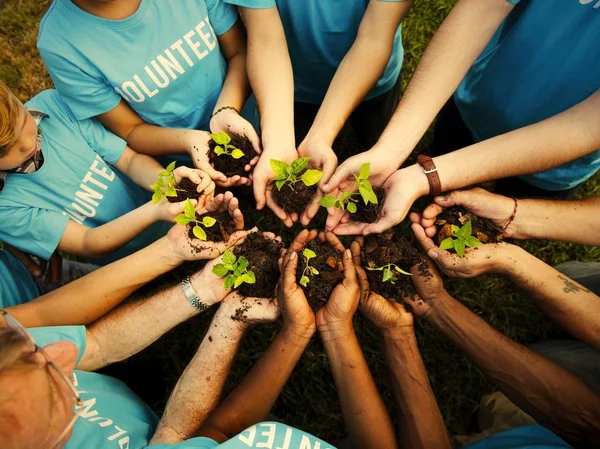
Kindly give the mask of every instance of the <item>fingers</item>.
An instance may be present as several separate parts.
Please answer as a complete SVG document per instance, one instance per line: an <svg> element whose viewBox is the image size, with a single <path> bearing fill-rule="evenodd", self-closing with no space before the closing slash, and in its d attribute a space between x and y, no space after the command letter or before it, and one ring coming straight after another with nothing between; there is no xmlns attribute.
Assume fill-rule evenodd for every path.
<svg viewBox="0 0 600 449"><path fill-rule="evenodd" d="M207 173L209 177L219 185L227 181L227 177L222 173L216 170L212 167L208 161L202 162L195 160L195 166L199 169Z"/></svg>
<svg viewBox="0 0 600 449"><path fill-rule="evenodd" d="M27 269L34 277L39 278L44 275L45 268L40 267L36 261L29 254L25 253L10 245L5 244L5 249L24 264Z"/></svg>
<svg viewBox="0 0 600 449"><path fill-rule="evenodd" d="M339 224L331 231L337 235L367 235L363 232L368 225L369 224L363 223L350 222L343 224Z"/></svg>
<svg viewBox="0 0 600 449"><path fill-rule="evenodd" d="M336 156L325 158L322 169L323 174L319 183L320 187L326 184L334 174L337 167L337 157Z"/></svg>
<svg viewBox="0 0 600 449"><path fill-rule="evenodd" d="M361 301L365 300L369 297L370 288L368 280L367 275L364 269L358 265L355 264L355 268L361 294Z"/></svg>
<svg viewBox="0 0 600 449"><path fill-rule="evenodd" d="M239 175L235 175L229 178L228 179L227 177L225 181L216 181L216 182L219 186L227 188L227 187L247 185L251 185L253 183L252 182L249 178L240 176Z"/></svg>
<svg viewBox="0 0 600 449"><path fill-rule="evenodd" d="M260 168L258 165L254 172L253 179L253 190L256 202L256 206L257 210L263 209L265 205L267 200L266 195L266 187L267 181L266 177L260 174Z"/></svg>
<svg viewBox="0 0 600 449"><path fill-rule="evenodd" d="M293 288L296 284L296 273L298 262L298 253L294 251L289 254L284 261L282 280L282 284L285 292L290 288Z"/></svg>
<svg viewBox="0 0 600 449"><path fill-rule="evenodd" d="M437 253L439 249L432 239L427 236L424 229L421 225L417 223L412 223L411 228L417 240L425 251L427 252L428 256L435 259L437 257Z"/></svg>
<svg viewBox="0 0 600 449"><path fill-rule="evenodd" d="M289 248L289 251L296 252L300 252L304 247L307 243L315 239L318 235L318 231L313 229L313 230L304 229L297 235L292 243Z"/></svg>
<svg viewBox="0 0 600 449"><path fill-rule="evenodd" d="M345 216L345 211L339 208L335 207L327 208L328 214L325 227L326 231L333 231L339 224L341 220Z"/></svg>
<svg viewBox="0 0 600 449"><path fill-rule="evenodd" d="M351 244L350 248L355 265L360 266L361 266L361 253L362 245L364 240L363 237L358 237L358 238L354 240Z"/></svg>
<svg viewBox="0 0 600 449"><path fill-rule="evenodd" d="M357 282L357 278L355 266L352 259L352 255L350 250L345 250L343 256L344 278L344 282L348 281L353 284Z"/></svg>
<svg viewBox="0 0 600 449"><path fill-rule="evenodd" d="M212 201L203 207L197 209L198 214L202 215L206 213L211 213L216 212L220 210L225 201L225 194L220 194L214 197ZM230 192L225 192L228 193Z"/></svg>
<svg viewBox="0 0 600 449"><path fill-rule="evenodd" d="M328 181L327 183L323 184L321 189L325 193L329 193L338 187L340 183L350 176L357 169L352 162L353 157L346 161L337 167L337 169Z"/></svg>
<svg viewBox="0 0 600 449"><path fill-rule="evenodd" d="M377 233L381 233L391 228L400 222L404 217L404 215L398 219L392 216L392 214L388 213L385 207L382 210L381 215L378 221L374 223L368 225L362 230L362 234L365 235Z"/></svg>
<svg viewBox="0 0 600 449"><path fill-rule="evenodd" d="M339 239L334 233L330 232L320 232L319 235L319 239L324 242L326 241L327 243L338 251L340 252L344 252L345 251L345 247L344 246Z"/></svg>
<svg viewBox="0 0 600 449"><path fill-rule="evenodd" d="M273 200L271 192L268 188L266 192L267 205L284 224L288 227L293 226L293 221L289 215Z"/></svg>

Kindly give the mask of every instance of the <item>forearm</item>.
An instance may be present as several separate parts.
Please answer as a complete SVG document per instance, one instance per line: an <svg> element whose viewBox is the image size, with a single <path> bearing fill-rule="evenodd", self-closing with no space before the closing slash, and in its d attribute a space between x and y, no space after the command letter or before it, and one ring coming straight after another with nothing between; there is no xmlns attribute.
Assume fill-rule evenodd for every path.
<svg viewBox="0 0 600 449"><path fill-rule="evenodd" d="M279 333L259 360L236 388L215 411L206 422L204 427L212 432L217 432L231 438L250 426L266 419L272 407L309 342L314 331L298 332L284 327ZM255 400L260 393L260 401Z"/></svg>
<svg viewBox="0 0 600 449"><path fill-rule="evenodd" d="M173 255L172 247L166 238L161 239L134 254L92 272L87 275L68 284L29 303L16 306L7 310L26 327L58 326L87 324L99 318L115 307L137 289L151 280L181 264L182 260Z"/></svg>
<svg viewBox="0 0 600 449"><path fill-rule="evenodd" d="M452 10L430 42L404 94L399 106L378 142L389 150L399 165L405 160L424 134L439 111L458 86L466 73L513 7L507 0L492 0L483 2L476 0L460 0Z"/></svg>
<svg viewBox="0 0 600 449"><path fill-rule="evenodd" d="M146 190L152 191L149 186L156 181L159 173L165 169L155 159L147 155L137 153L132 157L129 168L126 174L130 179L138 185Z"/></svg>
<svg viewBox="0 0 600 449"><path fill-rule="evenodd" d="M398 431L400 442L399 446L403 448L425 449L432 448L450 448L451 446L443 419L429 382L428 377L418 347L414 332L411 326L410 330L389 330L384 332L384 350L389 370L391 375L393 392L396 400Z"/></svg>
<svg viewBox="0 0 600 449"><path fill-rule="evenodd" d="M397 447L396 437L390 417L376 387L352 328L345 331L321 332L337 389L346 426L353 447L359 448L376 447L381 449Z"/></svg>
<svg viewBox="0 0 600 449"><path fill-rule="evenodd" d="M570 279L542 261L519 247L511 245L509 247L510 257L505 259L499 271L507 276L519 287L526 291L542 310L574 336L596 348L600 349L600 297Z"/></svg>
<svg viewBox="0 0 600 449"><path fill-rule="evenodd" d="M600 440L600 399L582 382L560 366L505 337L445 292L439 298L438 307L427 315L427 319L438 328L485 373L488 378L515 404L529 414L538 422L572 443L589 444Z"/></svg>
<svg viewBox="0 0 600 449"><path fill-rule="evenodd" d="M101 257L114 251L122 247L145 230L156 221L154 209L154 205L149 202L118 218L96 228L89 228L81 226L76 228L68 226L58 246L58 250L71 254L87 257Z"/></svg>
<svg viewBox="0 0 600 449"><path fill-rule="evenodd" d="M276 9L268 10L253 10L245 8L240 8L248 27L248 44L247 65L248 77L257 100L261 121L262 140L264 151L268 153L271 149L284 148L295 149L294 126L294 94L293 73L284 31ZM266 29L264 23L269 23L270 27Z"/></svg>
<svg viewBox="0 0 600 449"><path fill-rule="evenodd" d="M600 128L596 125L600 120L600 91L575 106L557 115L540 122L478 143L451 153L435 158L443 190L452 190L490 180L544 171L576 159L592 152L600 148Z"/></svg>
<svg viewBox="0 0 600 449"><path fill-rule="evenodd" d="M315 139L323 141L331 146L351 113L363 100L380 78L389 60L393 47L393 40L358 39L343 59L332 80L322 104L306 139Z"/></svg>
<svg viewBox="0 0 600 449"><path fill-rule="evenodd" d="M170 397L161 420L152 439L149 444L176 444L192 437L218 403L225 382L247 325L231 320L231 310L220 310L215 315L209 327L208 332L194 357L182 375Z"/></svg>
<svg viewBox="0 0 600 449"><path fill-rule="evenodd" d="M165 128L158 126L145 123L141 123L134 128L127 136L127 142L129 146L139 153L153 156L190 153L194 141L197 137L199 131L195 130L169 128Z"/></svg>
<svg viewBox="0 0 600 449"><path fill-rule="evenodd" d="M600 195L580 200L566 201L538 200L519 200L517 213L512 225L515 230L515 235L510 236L519 239L545 239L565 241L578 244L600 246Z"/></svg>
<svg viewBox="0 0 600 449"><path fill-rule="evenodd" d="M239 53L228 60L227 74L220 94L213 112L217 111L221 108L227 106L235 107L239 112L242 109L250 93L250 87L246 73L246 53Z"/></svg>

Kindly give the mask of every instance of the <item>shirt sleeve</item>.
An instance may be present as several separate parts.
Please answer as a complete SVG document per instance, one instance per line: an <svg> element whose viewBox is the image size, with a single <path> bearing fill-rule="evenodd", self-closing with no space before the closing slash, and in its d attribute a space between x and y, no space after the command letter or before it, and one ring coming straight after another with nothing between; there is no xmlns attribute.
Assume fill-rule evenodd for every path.
<svg viewBox="0 0 600 449"><path fill-rule="evenodd" d="M87 339L86 338L86 330L85 326L58 326L56 327L47 327L31 328L27 329L29 333L33 338L37 345L41 347L62 341L71 341L77 346L78 352L77 362L78 364L85 352Z"/></svg>
<svg viewBox="0 0 600 449"><path fill-rule="evenodd" d="M127 142L105 128L100 121L94 118L89 118L79 122L78 125L82 134L92 149L102 157L109 164L114 165L122 156L126 148Z"/></svg>
<svg viewBox="0 0 600 449"><path fill-rule="evenodd" d="M276 0L225 0L228 4L255 9L264 9L271 8L276 6Z"/></svg>
<svg viewBox="0 0 600 449"><path fill-rule="evenodd" d="M57 212L31 207L19 207L1 206L0 211L0 240L18 248L23 251L48 260L56 249L64 233L69 220L67 216Z"/></svg>
<svg viewBox="0 0 600 449"><path fill-rule="evenodd" d="M105 80L101 73L91 66L83 68L83 63L80 65L67 58L40 47L40 54L57 90L77 120L81 120L96 116L112 110L119 104L121 97Z"/></svg>
<svg viewBox="0 0 600 449"><path fill-rule="evenodd" d="M206 0L206 4L208 11L208 15L210 23L214 30L216 35L219 36L228 32L238 19L238 13L236 8L224 0Z"/></svg>

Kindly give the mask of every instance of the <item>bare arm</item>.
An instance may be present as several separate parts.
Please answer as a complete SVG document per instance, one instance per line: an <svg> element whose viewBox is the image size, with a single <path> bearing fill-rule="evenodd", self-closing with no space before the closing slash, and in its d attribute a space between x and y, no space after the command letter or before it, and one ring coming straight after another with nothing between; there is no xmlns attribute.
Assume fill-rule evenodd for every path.
<svg viewBox="0 0 600 449"><path fill-rule="evenodd" d="M97 270L52 292L38 298L34 301L6 309L26 327L34 327L88 324L106 313L144 284L181 264L183 260L174 250L168 239L165 237L132 255Z"/></svg>
<svg viewBox="0 0 600 449"><path fill-rule="evenodd" d="M438 305L425 315L426 319L438 328L486 374L507 397L541 424L578 447L594 447L600 439L600 399L581 381L564 369L546 358L510 340L501 334L443 290L436 299Z"/></svg>
<svg viewBox="0 0 600 449"><path fill-rule="evenodd" d="M396 403L397 412L398 432L401 448L421 448L425 449L435 447L440 449L451 447L443 419L429 381L419 350L413 328L402 327L383 330L385 355L392 379L392 386Z"/></svg>

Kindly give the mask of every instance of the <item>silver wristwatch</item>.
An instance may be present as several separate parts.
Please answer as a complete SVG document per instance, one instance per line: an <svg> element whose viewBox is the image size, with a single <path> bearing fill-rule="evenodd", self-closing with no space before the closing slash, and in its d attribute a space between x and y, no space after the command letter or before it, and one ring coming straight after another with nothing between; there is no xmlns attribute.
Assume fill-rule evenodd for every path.
<svg viewBox="0 0 600 449"><path fill-rule="evenodd" d="M189 302L193 306L201 312L203 312L209 308L210 306L203 303L196 293L191 283L190 276L186 276L181 282L184 294Z"/></svg>

